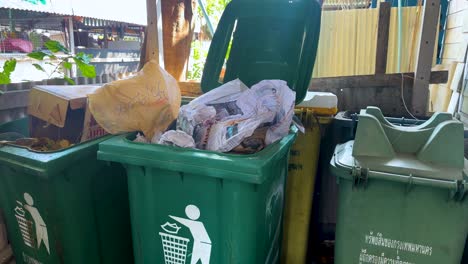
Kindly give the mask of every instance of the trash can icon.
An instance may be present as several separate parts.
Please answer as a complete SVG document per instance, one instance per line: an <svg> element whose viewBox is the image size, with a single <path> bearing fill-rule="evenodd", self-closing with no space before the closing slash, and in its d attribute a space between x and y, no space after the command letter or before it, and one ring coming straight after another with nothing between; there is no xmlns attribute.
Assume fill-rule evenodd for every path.
<svg viewBox="0 0 468 264"><path fill-rule="evenodd" d="M185 264L187 256L187 248L190 241L189 239L183 237L177 236L177 234L181 227L179 227L175 224L165 223L167 224L161 225L162 229L167 232L159 232L162 242L164 254L165 264ZM173 227L174 231L168 229Z"/></svg>
<svg viewBox="0 0 468 264"><path fill-rule="evenodd" d="M26 218L26 212L23 207L23 204L19 203L18 202L18 206L14 209L16 218L21 235L23 239L24 244L34 249L36 245L34 237L33 222Z"/></svg>
<svg viewBox="0 0 468 264"><path fill-rule="evenodd" d="M28 220L24 217L20 215L15 215L17 220L22 237L25 244L26 245L32 248L35 248L35 241L33 237L33 225L32 221Z"/></svg>

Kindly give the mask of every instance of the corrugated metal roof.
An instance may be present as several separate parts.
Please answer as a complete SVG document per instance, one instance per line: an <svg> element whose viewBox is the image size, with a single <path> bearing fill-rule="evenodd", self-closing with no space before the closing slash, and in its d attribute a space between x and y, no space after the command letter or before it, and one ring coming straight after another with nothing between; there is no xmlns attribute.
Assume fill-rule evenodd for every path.
<svg viewBox="0 0 468 264"><path fill-rule="evenodd" d="M73 14L77 16L89 17L94 18L131 23L139 25L147 25L146 0L69 0L72 2ZM54 0L59 1L61 0Z"/></svg>
<svg viewBox="0 0 468 264"><path fill-rule="evenodd" d="M51 13L63 15L72 15L72 8L70 0L48 0L44 1L38 0L0 0L0 8L8 8L12 9L32 11L39 12Z"/></svg>
<svg viewBox="0 0 468 264"><path fill-rule="evenodd" d="M63 15L87 17L92 18L129 23L140 25L146 25L146 4L145 0L0 0L0 8L8 8L20 10L24 10L57 14Z"/></svg>

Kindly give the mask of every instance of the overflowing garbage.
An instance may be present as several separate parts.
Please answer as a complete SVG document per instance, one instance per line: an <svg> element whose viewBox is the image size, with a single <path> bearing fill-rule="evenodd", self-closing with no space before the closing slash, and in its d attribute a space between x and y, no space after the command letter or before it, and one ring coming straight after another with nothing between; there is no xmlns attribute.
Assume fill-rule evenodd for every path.
<svg viewBox="0 0 468 264"><path fill-rule="evenodd" d="M295 92L290 89L285 81L279 80L264 80L254 85L250 89L239 79L226 83L215 89L198 97L186 105L181 106L181 94L176 80L154 61L149 61L138 74L130 78L109 83L88 94L88 106L96 122L107 132L113 134L128 132L139 131L134 141L142 143L157 144L222 152L254 153L279 140L288 134L294 116Z"/></svg>
<svg viewBox="0 0 468 264"><path fill-rule="evenodd" d="M250 89L237 78L195 99L188 104L181 107L176 124L176 130L169 130L162 134L160 138L149 140L140 134L134 140L138 142L153 143L221 152L254 153L260 151L266 146L280 139L288 134L294 113L295 92L290 89L285 81L279 80L265 80L253 85Z"/></svg>
<svg viewBox="0 0 468 264"><path fill-rule="evenodd" d="M101 86L38 86L31 90L28 110L31 124L30 137L18 137L13 140L0 139L2 144L18 145L36 151L56 151L105 135L139 131L134 142L165 145L220 152L255 153L288 134L293 121L295 102L295 92L290 89L284 80L264 80L249 88L238 78L204 94L181 107L181 95L176 80L154 61L149 61L138 74L127 79L115 81Z"/></svg>
<svg viewBox="0 0 468 264"><path fill-rule="evenodd" d="M14 140L0 140L0 144L4 144L13 145L26 148L34 151L45 152L55 151L70 147L74 145L69 141L65 139L54 140L46 137L36 138L21 137ZM4 134L0 134L0 138L2 138Z"/></svg>

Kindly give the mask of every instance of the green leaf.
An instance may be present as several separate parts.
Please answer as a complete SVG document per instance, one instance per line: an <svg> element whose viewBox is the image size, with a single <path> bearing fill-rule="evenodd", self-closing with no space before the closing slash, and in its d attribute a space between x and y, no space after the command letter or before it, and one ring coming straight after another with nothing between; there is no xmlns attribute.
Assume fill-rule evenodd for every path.
<svg viewBox="0 0 468 264"><path fill-rule="evenodd" d="M64 78L70 85L75 85L75 81L72 79L65 75Z"/></svg>
<svg viewBox="0 0 468 264"><path fill-rule="evenodd" d="M15 70L16 66L16 61L15 59L11 59L4 62L3 69L0 73L0 84L7 84L11 83L10 74Z"/></svg>
<svg viewBox="0 0 468 264"><path fill-rule="evenodd" d="M62 65L63 65L64 68L70 70L72 67L72 63L65 61L64 61Z"/></svg>
<svg viewBox="0 0 468 264"><path fill-rule="evenodd" d="M16 67L16 63L17 63L15 59L11 59L6 61L5 62L3 66L3 72L7 74L9 74L14 71Z"/></svg>
<svg viewBox="0 0 468 264"><path fill-rule="evenodd" d="M68 49L65 48L60 42L52 40L48 40L50 41L45 42L44 46L45 45L47 49L54 53L60 52L61 51L68 54L69 53Z"/></svg>
<svg viewBox="0 0 468 264"><path fill-rule="evenodd" d="M0 85L3 84L7 84L11 83L10 75L8 74L3 73L5 72L0 72Z"/></svg>
<svg viewBox="0 0 468 264"><path fill-rule="evenodd" d="M89 64L92 57L91 55L86 54L82 52L78 53L75 57L75 58L82 60L84 63Z"/></svg>
<svg viewBox="0 0 468 264"><path fill-rule="evenodd" d="M92 65L90 65L77 58L73 58L76 64L83 75L85 77L92 78L96 77L95 67Z"/></svg>
<svg viewBox="0 0 468 264"><path fill-rule="evenodd" d="M27 54L28 57L38 60L42 60L41 61L45 58L43 57L49 56L49 55L45 53L40 51L35 51L37 52L32 52Z"/></svg>
<svg viewBox="0 0 468 264"><path fill-rule="evenodd" d="M46 72L41 65L37 64L31 64L38 70L44 72Z"/></svg>

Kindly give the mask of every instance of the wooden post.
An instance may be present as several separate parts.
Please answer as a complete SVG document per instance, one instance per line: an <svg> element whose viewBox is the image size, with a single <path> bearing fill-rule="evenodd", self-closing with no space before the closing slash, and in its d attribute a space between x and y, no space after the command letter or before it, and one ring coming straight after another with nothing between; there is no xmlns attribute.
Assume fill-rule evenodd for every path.
<svg viewBox="0 0 468 264"><path fill-rule="evenodd" d="M423 18L418 56L416 65L412 99L412 109L413 115L420 116L425 116L428 110L429 96L429 80L433 61L433 57L436 38L437 27L439 19L440 4L440 0L426 0L424 5Z"/></svg>
<svg viewBox="0 0 468 264"><path fill-rule="evenodd" d="M180 81L186 79L186 66L190 53L190 48L194 31L193 14L196 10L196 0L162 0L161 4L162 6L163 33L164 41L164 58L166 71L172 75L175 79Z"/></svg>
<svg viewBox="0 0 468 264"><path fill-rule="evenodd" d="M145 46L143 50L145 54L142 54L142 58L144 58L144 62L140 64L142 65L151 60L156 60L164 68L163 46L162 29L161 0L146 0L147 10L147 27L145 37Z"/></svg>
<svg viewBox="0 0 468 264"><path fill-rule="evenodd" d="M390 21L391 3L389 2L382 2L379 9L378 28L377 42L376 49L376 55L375 74L382 74L386 73L387 57L388 50L389 28Z"/></svg>

